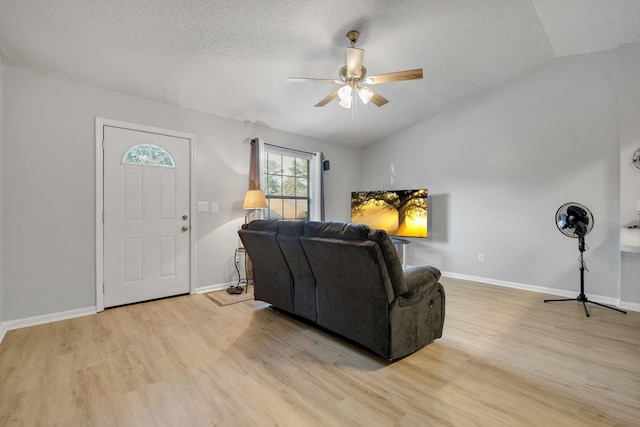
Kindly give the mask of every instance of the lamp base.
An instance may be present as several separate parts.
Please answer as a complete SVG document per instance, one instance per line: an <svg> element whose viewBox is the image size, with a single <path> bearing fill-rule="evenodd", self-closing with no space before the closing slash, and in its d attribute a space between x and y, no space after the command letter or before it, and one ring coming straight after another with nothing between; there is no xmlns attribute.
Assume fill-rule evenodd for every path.
<svg viewBox="0 0 640 427"><path fill-rule="evenodd" d="M229 286L226 290L227 293L234 295L242 294L245 290L243 287L239 286Z"/></svg>

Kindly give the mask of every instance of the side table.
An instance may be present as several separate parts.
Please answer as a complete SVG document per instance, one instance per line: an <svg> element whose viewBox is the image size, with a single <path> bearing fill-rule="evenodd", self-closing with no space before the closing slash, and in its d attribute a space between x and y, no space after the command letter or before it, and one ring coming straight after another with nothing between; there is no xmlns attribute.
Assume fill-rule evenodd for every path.
<svg viewBox="0 0 640 427"><path fill-rule="evenodd" d="M251 276L250 271L251 271L249 258L245 248L244 247L240 247L235 249L234 260L234 265L238 275L238 280L237 285L233 286L229 286L227 289L227 293L232 294L240 294L248 291L248 287L251 281ZM241 272L241 262L243 264L244 278Z"/></svg>

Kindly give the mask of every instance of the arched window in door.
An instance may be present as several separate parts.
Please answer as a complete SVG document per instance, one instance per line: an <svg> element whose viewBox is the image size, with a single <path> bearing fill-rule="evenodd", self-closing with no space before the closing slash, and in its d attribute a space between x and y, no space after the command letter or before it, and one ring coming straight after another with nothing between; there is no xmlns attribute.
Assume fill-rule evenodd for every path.
<svg viewBox="0 0 640 427"><path fill-rule="evenodd" d="M162 167L175 168L175 164L173 159L169 153L166 150L159 146L151 144L140 144L130 147L124 154L122 161L123 164L131 164L149 166L157 166Z"/></svg>

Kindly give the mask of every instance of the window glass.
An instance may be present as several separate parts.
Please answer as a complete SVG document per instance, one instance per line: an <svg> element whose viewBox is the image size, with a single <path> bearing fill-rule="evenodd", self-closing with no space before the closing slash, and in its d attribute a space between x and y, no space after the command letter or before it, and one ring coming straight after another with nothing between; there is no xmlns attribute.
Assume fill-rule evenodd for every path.
<svg viewBox="0 0 640 427"><path fill-rule="evenodd" d="M265 195L268 204L268 208L265 213L265 219L277 219L309 221L309 167L310 159L301 157L293 150L289 153L282 153L282 148L276 152L269 152L267 146L264 158L264 169Z"/></svg>
<svg viewBox="0 0 640 427"><path fill-rule="evenodd" d="M125 164L133 164L147 166L154 166L175 168L175 164L173 159L169 153L161 147L151 144L140 144L132 147L124 154L122 161Z"/></svg>

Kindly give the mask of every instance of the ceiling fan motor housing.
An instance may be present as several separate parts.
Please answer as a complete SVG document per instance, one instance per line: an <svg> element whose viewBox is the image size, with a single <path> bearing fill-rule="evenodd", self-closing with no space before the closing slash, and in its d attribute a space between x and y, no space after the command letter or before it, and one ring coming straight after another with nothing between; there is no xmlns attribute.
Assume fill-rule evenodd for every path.
<svg viewBox="0 0 640 427"><path fill-rule="evenodd" d="M353 31L348 32L346 36L346 38L350 45L353 47L358 40L359 36L359 32L355 30L351 30Z"/></svg>
<svg viewBox="0 0 640 427"><path fill-rule="evenodd" d="M351 77L347 75L347 68L348 67L344 66L339 70L339 78L344 82L348 83L352 81L356 81L356 83L363 80L365 78L367 70L365 66L361 66L361 70L359 75L354 77Z"/></svg>

